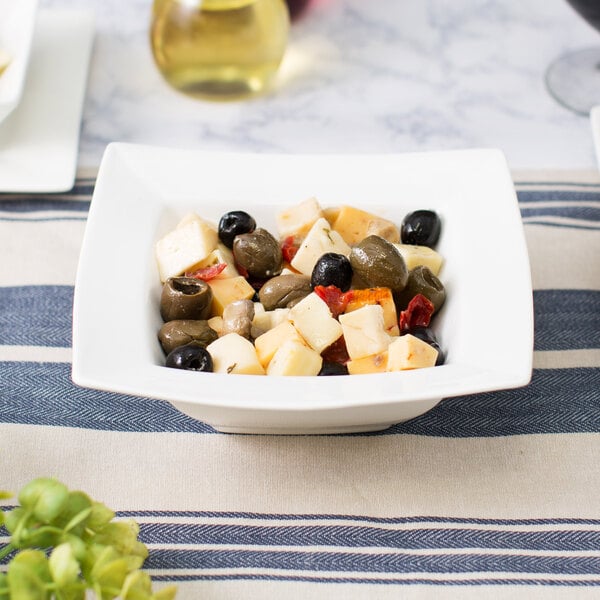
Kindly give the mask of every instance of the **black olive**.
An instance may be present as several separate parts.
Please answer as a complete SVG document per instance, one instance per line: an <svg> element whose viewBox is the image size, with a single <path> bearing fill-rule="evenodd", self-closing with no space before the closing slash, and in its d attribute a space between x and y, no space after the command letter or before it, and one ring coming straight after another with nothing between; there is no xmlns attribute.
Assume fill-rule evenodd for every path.
<svg viewBox="0 0 600 600"><path fill-rule="evenodd" d="M213 362L211 356L204 346L196 343L191 343L176 348L167 355L166 362L167 367L187 370L209 372L213 372Z"/></svg>
<svg viewBox="0 0 600 600"><path fill-rule="evenodd" d="M279 243L266 229L258 228L254 232L238 235L235 238L233 244L233 252L236 263L241 267L246 270L250 277L258 279L265 279L279 275L282 269L283 259L281 248Z"/></svg>
<svg viewBox="0 0 600 600"><path fill-rule="evenodd" d="M322 255L317 261L313 269L311 277L311 285L313 289L317 286L335 286L344 292L349 290L352 282L353 270L349 260L345 255L330 252Z"/></svg>
<svg viewBox="0 0 600 600"><path fill-rule="evenodd" d="M401 224L401 239L403 243L408 244L426 246L433 248L437 244L441 230L441 222L437 213L431 210L417 210L406 215Z"/></svg>
<svg viewBox="0 0 600 600"><path fill-rule="evenodd" d="M334 362L324 362L318 374L320 376L327 376L348 375L348 370L346 366L342 364Z"/></svg>
<svg viewBox="0 0 600 600"><path fill-rule="evenodd" d="M223 215L219 221L218 230L218 234L219 238L224 245L231 249L233 246L234 237L245 233L250 233L254 231L256 227L255 219L247 213L243 211L232 211Z"/></svg>
<svg viewBox="0 0 600 600"><path fill-rule="evenodd" d="M395 295L394 299L398 311L405 310L412 299L416 294L421 294L427 298L434 306L434 312L438 312L445 300L445 289L442 283L427 266L420 265L410 271L407 284L403 291Z"/></svg>
<svg viewBox="0 0 600 600"><path fill-rule="evenodd" d="M406 285L408 278L408 271L405 261L393 244L376 235L370 235L352 248L349 259L355 275L368 287L387 287L394 293L401 292Z"/></svg>
<svg viewBox="0 0 600 600"><path fill-rule="evenodd" d="M173 320L164 324L159 331L158 337L165 354L169 354L174 349L180 346L193 342L206 346L214 341L218 338L218 334L208 324L207 320Z"/></svg>
<svg viewBox="0 0 600 600"><path fill-rule="evenodd" d="M443 365L445 361L445 354L442 350L434 334L430 328L422 326L416 326L409 330L407 333L412 335L424 341L434 348L438 351L438 353L436 361L435 366Z"/></svg>
<svg viewBox="0 0 600 600"><path fill-rule="evenodd" d="M161 316L165 322L182 319L202 320L209 318L213 296L211 288L202 280L186 277L175 277L167 280L164 285L161 296L160 307Z"/></svg>

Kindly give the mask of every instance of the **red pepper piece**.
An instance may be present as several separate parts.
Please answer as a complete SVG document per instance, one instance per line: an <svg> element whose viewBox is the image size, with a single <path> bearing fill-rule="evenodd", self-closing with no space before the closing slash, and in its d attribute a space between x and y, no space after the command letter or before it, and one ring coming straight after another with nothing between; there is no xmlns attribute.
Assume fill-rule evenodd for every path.
<svg viewBox="0 0 600 600"><path fill-rule="evenodd" d="M219 263L214 265L186 272L185 275L187 277L193 278L205 281L209 281L213 279L219 275L227 267L227 263Z"/></svg>
<svg viewBox="0 0 600 600"><path fill-rule="evenodd" d="M321 355L324 362L332 362L344 365L350 360L343 335L331 345L323 351Z"/></svg>
<svg viewBox="0 0 600 600"><path fill-rule="evenodd" d="M331 285L329 286L315 286L314 291L328 306L334 318L336 318L345 311L348 303L352 297L352 289L347 292L343 292L336 286Z"/></svg>
<svg viewBox="0 0 600 600"><path fill-rule="evenodd" d="M281 245L283 260L289 263L293 260L299 248L300 244L300 240L297 236L291 235L284 239Z"/></svg>
<svg viewBox="0 0 600 600"><path fill-rule="evenodd" d="M428 327L434 310L434 306L432 302L422 294L416 294L409 303L406 310L400 312L399 326L401 334L405 334L411 329L419 326Z"/></svg>

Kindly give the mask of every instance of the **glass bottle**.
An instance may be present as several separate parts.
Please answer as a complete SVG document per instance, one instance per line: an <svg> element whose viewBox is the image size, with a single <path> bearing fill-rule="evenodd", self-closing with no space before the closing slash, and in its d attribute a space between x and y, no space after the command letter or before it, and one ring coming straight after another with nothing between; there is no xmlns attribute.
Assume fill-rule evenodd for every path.
<svg viewBox="0 0 600 600"><path fill-rule="evenodd" d="M285 0L154 0L150 37L154 59L163 77L176 89L193 96L212 99L237 99L260 93L268 87L277 71L285 52L289 30L289 13Z"/></svg>

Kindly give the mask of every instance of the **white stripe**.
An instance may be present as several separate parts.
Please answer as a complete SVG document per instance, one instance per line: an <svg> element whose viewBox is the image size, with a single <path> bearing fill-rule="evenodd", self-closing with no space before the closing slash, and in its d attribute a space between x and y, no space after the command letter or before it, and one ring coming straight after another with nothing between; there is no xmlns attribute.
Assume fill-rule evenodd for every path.
<svg viewBox="0 0 600 600"><path fill-rule="evenodd" d="M29 223L42 222L71 221L87 220L87 212L77 211L68 211L62 210L60 211L49 211L27 212L26 213L0 212L0 221L8 223L25 222Z"/></svg>
<svg viewBox="0 0 600 600"><path fill-rule="evenodd" d="M577 201L577 202L561 200L549 200L547 201L540 201L536 202L520 201L518 206L522 209L549 208L556 208L565 207L569 208L576 207L581 207L600 208L600 201Z"/></svg>
<svg viewBox="0 0 600 600"><path fill-rule="evenodd" d="M60 348L40 346L20 346L0 345L0 361L27 362L48 362L67 363L72 361L72 348Z"/></svg>
<svg viewBox="0 0 600 600"><path fill-rule="evenodd" d="M430 521L411 523L380 523L367 521L345 519L342 517L330 520L320 519L259 519L227 517L207 517L203 516L189 517L137 516L133 515L132 519L139 523L195 525L216 525L278 527L339 527L374 528L386 531L410 531L443 529L448 530L505 531L518 533L564 531L595 531L600 532L600 523L575 523L533 524L529 525L517 524L490 524L468 523L453 523L452 520L440 522Z"/></svg>
<svg viewBox="0 0 600 600"><path fill-rule="evenodd" d="M553 369L587 367L600 367L600 348L596 349L565 350L555 351L535 351L533 358L533 367L537 369Z"/></svg>

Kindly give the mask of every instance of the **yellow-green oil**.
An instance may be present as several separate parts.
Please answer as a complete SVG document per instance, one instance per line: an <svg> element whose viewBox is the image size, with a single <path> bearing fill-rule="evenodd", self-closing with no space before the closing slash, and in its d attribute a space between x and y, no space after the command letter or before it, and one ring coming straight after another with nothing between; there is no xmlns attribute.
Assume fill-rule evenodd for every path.
<svg viewBox="0 0 600 600"><path fill-rule="evenodd" d="M236 99L262 92L270 83L278 69L286 48L289 29L289 13L284 0L154 0L151 30L151 43L154 59L164 78L175 88L189 95L213 99Z"/></svg>

